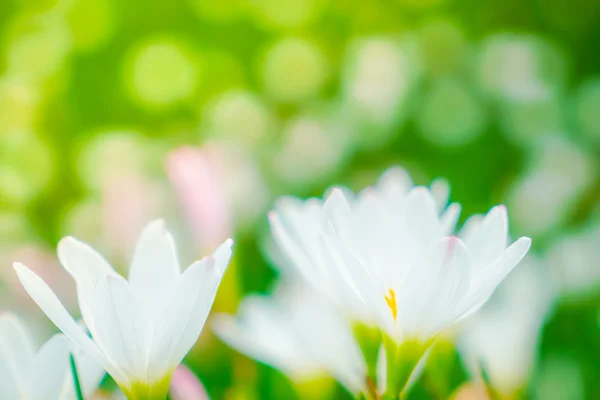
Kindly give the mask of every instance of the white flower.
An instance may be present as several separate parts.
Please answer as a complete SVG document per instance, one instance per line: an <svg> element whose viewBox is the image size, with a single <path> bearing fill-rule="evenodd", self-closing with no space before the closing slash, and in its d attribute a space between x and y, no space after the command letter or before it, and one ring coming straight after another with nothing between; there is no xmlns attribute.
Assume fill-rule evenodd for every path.
<svg viewBox="0 0 600 400"><path fill-rule="evenodd" d="M476 314L465 321L459 343L462 351L468 360L477 364L472 367L476 376L480 366L484 369L493 387L509 397L525 387L536 362L536 357L542 326L548 315L555 295L555 288L545 262L528 256L521 267L507 278L485 306Z"/></svg>
<svg viewBox="0 0 600 400"><path fill-rule="evenodd" d="M277 291L273 297L257 296L248 296L241 305L236 318L229 315L218 315L213 320L213 327L218 336L225 342L245 354L280 370L294 380L298 381L324 375L333 376L351 392L355 394L364 391L366 367L358 346L347 323L336 311L330 301L311 290L304 288L284 286Z"/></svg>
<svg viewBox="0 0 600 400"><path fill-rule="evenodd" d="M102 257L90 247L68 236L58 244L58 255L61 263L74 279L77 285L78 300L82 316L92 336L93 341L80 329L52 291L41 279L26 267L17 262L14 266L23 285L32 298L63 333L84 350L98 360L130 398L158 398L166 396L171 374L198 338L210 310L218 287L231 255L232 240L228 239L212 255L194 263L181 274L173 239L164 228L162 221L156 221L148 225L140 237L127 280L118 275Z"/></svg>
<svg viewBox="0 0 600 400"><path fill-rule="evenodd" d="M74 381L71 371L69 355L73 354L82 391L84 396L89 396L96 390L104 374L102 367L91 358L74 347L70 341L62 334L56 334L51 338L35 353L32 341L28 332L15 315L4 313L0 315L0 399L5 400L76 400Z"/></svg>
<svg viewBox="0 0 600 400"><path fill-rule="evenodd" d="M415 358L410 361L414 365L438 332L481 307L497 286L526 253L530 245L530 238L521 238L507 248L507 215L504 206L495 207L483 218L478 216L469 220L460 237L452 236L460 208L452 204L440 217L434 196L426 187L410 188L404 174L393 169L377 187L366 189L356 197L344 190L334 188L325 201L310 199L305 202L285 198L270 215L273 234L283 251L313 286L329 295L352 319L380 328L396 347L393 354L388 353L388 362L394 364L401 362L397 357ZM420 350L403 348L404 343ZM406 383L407 375L400 380Z"/></svg>

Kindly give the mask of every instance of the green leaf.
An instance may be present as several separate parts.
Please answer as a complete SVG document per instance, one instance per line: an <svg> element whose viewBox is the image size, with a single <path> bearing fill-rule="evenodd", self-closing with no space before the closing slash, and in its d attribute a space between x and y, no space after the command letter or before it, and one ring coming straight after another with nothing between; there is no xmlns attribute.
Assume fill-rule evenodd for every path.
<svg viewBox="0 0 600 400"><path fill-rule="evenodd" d="M70 365L74 383L75 392L78 400L84 400L83 392L82 391L76 365L75 359L72 353L70 355Z"/></svg>

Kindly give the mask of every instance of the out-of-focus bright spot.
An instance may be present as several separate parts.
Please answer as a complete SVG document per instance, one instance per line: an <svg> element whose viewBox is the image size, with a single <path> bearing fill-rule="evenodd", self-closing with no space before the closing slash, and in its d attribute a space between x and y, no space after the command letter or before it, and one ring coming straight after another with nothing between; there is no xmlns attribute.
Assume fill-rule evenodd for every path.
<svg viewBox="0 0 600 400"><path fill-rule="evenodd" d="M582 231L570 234L561 238L553 244L548 251L547 258L552 271L555 275L562 293L569 296L585 296L596 293L595 291L600 285L600 250L600 225L594 225L585 227Z"/></svg>
<svg viewBox="0 0 600 400"><path fill-rule="evenodd" d="M197 0L189 0L190 8L201 18L218 22L231 22L245 15L247 11L248 3L243 0L221 0L217 1Z"/></svg>
<svg viewBox="0 0 600 400"><path fill-rule="evenodd" d="M515 225L515 230L531 236L536 236L546 234L559 227L571 213L584 192L589 189L596 175L592 156L581 148L559 136L546 137L536 148L533 163L526 174L519 179L508 195L508 208L512 214L511 222Z"/></svg>
<svg viewBox="0 0 600 400"><path fill-rule="evenodd" d="M302 26L308 24L317 17L323 6L324 0L305 0L301 1L295 0L257 0L252 2L252 11L258 23L267 28L293 28Z"/></svg>
<svg viewBox="0 0 600 400"><path fill-rule="evenodd" d="M31 81L36 81L46 78L59 71L70 49L71 44L68 32L62 21L48 18L41 19L35 21L35 25L33 29L29 25L20 29L15 28L15 33L6 50L6 75L20 78Z"/></svg>
<svg viewBox="0 0 600 400"><path fill-rule="evenodd" d="M147 161L149 156L148 148L149 144L147 139L137 132L123 131L113 131L111 132L100 132L84 143L80 149L77 160L77 170L81 183L86 187L93 190L100 191L105 180L131 171L141 171L148 165Z"/></svg>
<svg viewBox="0 0 600 400"><path fill-rule="evenodd" d="M488 95L513 100L536 98L549 95L561 87L565 78L565 65L562 55L552 45L536 37L502 34L490 37L483 44L478 62L478 80L482 88Z"/></svg>
<svg viewBox="0 0 600 400"><path fill-rule="evenodd" d="M4 246L8 246L12 244L23 243L28 232L28 224L24 214L20 210L13 212L11 210L3 209L0 212L0 240Z"/></svg>
<svg viewBox="0 0 600 400"><path fill-rule="evenodd" d="M433 21L424 26L418 33L418 38L421 55L423 59L424 67L429 74L438 76L450 74L457 71L465 59L467 51L467 44L462 31L453 22L442 20L437 21Z"/></svg>
<svg viewBox="0 0 600 400"><path fill-rule="evenodd" d="M503 127L503 131L513 143L521 145L528 145L534 143L541 137L561 130L561 125L563 121L563 115L559 101L553 96L547 95L543 95L536 98L522 98L502 103L502 109L501 120Z"/></svg>
<svg viewBox="0 0 600 400"><path fill-rule="evenodd" d="M261 74L265 89L270 96L276 100L283 102L300 102L316 95L321 89L329 74L329 67L326 57L316 44L308 40L300 38L286 38L279 41L268 49L264 57Z"/></svg>
<svg viewBox="0 0 600 400"><path fill-rule="evenodd" d="M28 184L26 177L23 176L17 168L5 165L0 165L0 181L2 184L0 187L0 197L5 202L18 205L24 203L31 197L33 188Z"/></svg>
<svg viewBox="0 0 600 400"><path fill-rule="evenodd" d="M144 104L152 106L168 106L174 103L185 100L192 96L196 90L199 82L199 66L193 55L183 45L174 40L160 39L139 45L129 56L129 60L125 63L125 83L134 97Z"/></svg>
<svg viewBox="0 0 600 400"><path fill-rule="evenodd" d="M410 59L397 41L382 36L360 40L351 45L345 64L346 68L343 79L343 103L344 117L351 121L354 129L359 129L357 136L361 143L370 147L375 147L379 144L384 143L395 131L393 127L405 113L403 109L403 103L415 78L414 66L410 64Z"/></svg>
<svg viewBox="0 0 600 400"><path fill-rule="evenodd" d="M45 143L32 134L19 134L0 136L0 167L1 183L0 192L17 202L26 201L37 194L45 188L52 178L54 171L51 151Z"/></svg>
<svg viewBox="0 0 600 400"><path fill-rule="evenodd" d="M425 94L424 100L417 115L417 122L424 137L432 144L445 147L456 147L464 145L472 141L482 133L485 120L485 114L479 101L466 85L456 80L444 79L434 83L429 92Z"/></svg>
<svg viewBox="0 0 600 400"><path fill-rule="evenodd" d="M208 108L206 114L206 127L202 130L205 130L214 137L231 139L252 147L263 143L272 129L274 122L274 117L271 111L257 95L246 91L236 90L227 92L218 97Z"/></svg>
<svg viewBox="0 0 600 400"><path fill-rule="evenodd" d="M67 13L67 22L70 29L72 42L75 49L80 50L92 50L105 43L110 37L114 29L113 18L113 9L109 0L96 0L92 1L80 0L75 0Z"/></svg>
<svg viewBox="0 0 600 400"><path fill-rule="evenodd" d="M586 398L585 393L584 382L580 366L574 361L566 357L557 355L548 357L542 363L533 391L535 400L582 400Z"/></svg>
<svg viewBox="0 0 600 400"><path fill-rule="evenodd" d="M344 153L345 143L343 143L345 135L325 119L311 116L304 116L291 120L284 129L282 146L274 157L273 162L273 170L282 183L294 187L305 187L312 184L317 184L335 172L344 160Z"/></svg>
<svg viewBox="0 0 600 400"><path fill-rule="evenodd" d="M597 143L600 143L600 79L596 79L585 82L580 88L576 102L576 116L579 129Z"/></svg>
<svg viewBox="0 0 600 400"><path fill-rule="evenodd" d="M11 133L27 133L32 131L39 99L39 95L36 89L32 86L21 81L5 79L0 81L0 135Z"/></svg>

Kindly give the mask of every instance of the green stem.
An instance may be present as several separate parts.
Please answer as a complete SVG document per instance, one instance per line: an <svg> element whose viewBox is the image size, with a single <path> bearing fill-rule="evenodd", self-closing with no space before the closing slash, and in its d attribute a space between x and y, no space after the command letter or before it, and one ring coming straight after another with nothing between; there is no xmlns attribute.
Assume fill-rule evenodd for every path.
<svg viewBox="0 0 600 400"><path fill-rule="evenodd" d="M406 388L408 382L415 368L427 349L427 345L415 340L407 340L399 344L385 334L383 341L385 347L387 359L387 368L388 375L386 392L384 394L383 399L401 399Z"/></svg>
<svg viewBox="0 0 600 400"><path fill-rule="evenodd" d="M78 374L78 372L76 364L75 359L72 353L69 355L70 359L70 366L73 378L73 380L76 396L77 396L77 400L84 400L83 392L82 391Z"/></svg>

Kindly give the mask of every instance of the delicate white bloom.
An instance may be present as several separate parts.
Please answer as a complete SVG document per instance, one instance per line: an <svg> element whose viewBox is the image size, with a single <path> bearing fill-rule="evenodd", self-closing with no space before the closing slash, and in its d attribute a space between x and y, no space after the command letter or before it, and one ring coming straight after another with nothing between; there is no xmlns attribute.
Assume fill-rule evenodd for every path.
<svg viewBox="0 0 600 400"><path fill-rule="evenodd" d="M67 400L76 399L74 381L70 365L70 355L73 354L80 383L84 396L89 396L96 390L104 374L102 367L94 360L78 349L63 334L56 334L45 343L36 353L29 333L15 315L4 313L0 316L0 398L4 400Z"/></svg>
<svg viewBox="0 0 600 400"><path fill-rule="evenodd" d="M138 243L129 272L129 280L124 279L93 249L71 237L61 240L58 246L58 255L61 263L76 281L79 305L84 320L92 336L93 341L80 329L52 291L38 276L21 264L15 262L14 266L23 285L34 300L53 322L74 342L99 361L129 397L136 398L146 396L153 398L166 395L171 374L198 338L210 310L218 287L231 255L232 240L228 239L212 255L194 263L181 274L173 239L165 229L162 221L154 221L144 230Z"/></svg>
<svg viewBox="0 0 600 400"><path fill-rule="evenodd" d="M491 295L495 288L522 258L530 247L530 238L521 238L507 248L508 222L504 206L495 207L484 217L478 216L468 221L459 238L452 235L459 212L458 205L451 205L440 215L434 197L426 187L411 188L404 172L392 169L375 188L368 188L355 197L335 187L324 201L312 198L304 202L294 199L284 199L270 216L273 234L282 250L313 286L330 296L351 318L379 328L396 344L417 343L424 350L436 333L480 308Z"/></svg>
<svg viewBox="0 0 600 400"><path fill-rule="evenodd" d="M546 263L528 256L523 265L507 278L485 306L476 314L467 320L460 339L460 346L469 361L476 363L475 369L483 368L495 389L509 395L525 387L535 364L541 330L544 322L550 310L554 295L554 285L548 272Z"/></svg>
<svg viewBox="0 0 600 400"><path fill-rule="evenodd" d="M257 295L246 298L240 307L237 318L227 315L220 315L214 318L213 327L218 336L228 344L249 356L277 368L294 380L300 381L322 375L333 376L351 392L356 393L363 391L365 383L366 367L358 346L347 323L336 311L330 301L306 288L283 287L271 298Z"/></svg>

